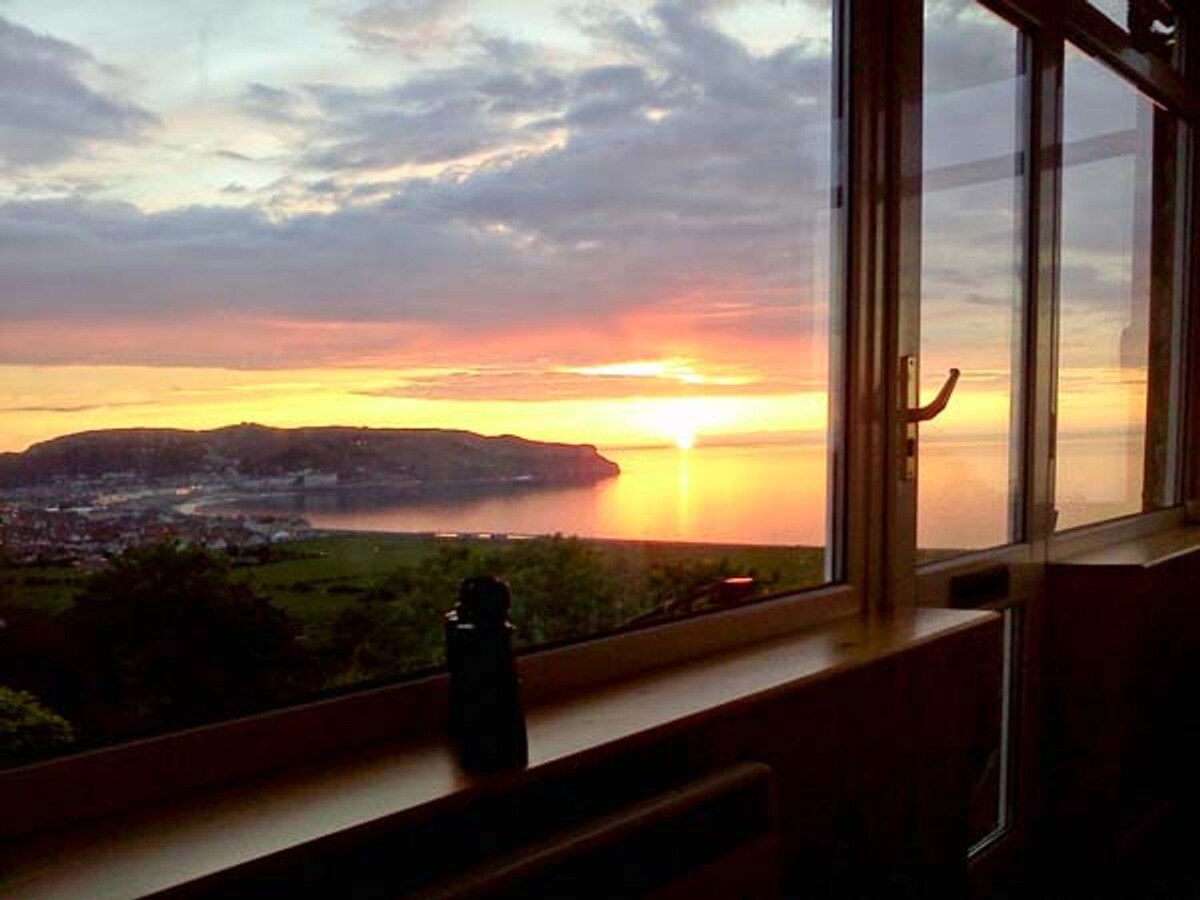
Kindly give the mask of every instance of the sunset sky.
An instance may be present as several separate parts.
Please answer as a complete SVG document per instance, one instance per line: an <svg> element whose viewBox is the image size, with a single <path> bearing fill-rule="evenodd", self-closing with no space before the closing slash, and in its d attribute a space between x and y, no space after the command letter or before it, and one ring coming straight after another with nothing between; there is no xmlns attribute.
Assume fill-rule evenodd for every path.
<svg viewBox="0 0 1200 900"><path fill-rule="evenodd" d="M213 427L238 422L458 428L612 446L779 432L819 436L825 431L831 242L831 13L823 0L666 0L660 3L520 3L463 0L80 2L0 0L0 451L84 429L125 426ZM1007 427L1007 335L978 336L958 289L979 304L1011 304L1010 273L990 271L975 253L987 236L989 209L975 206L945 295L928 298L944 327L926 376L936 383L943 362L970 346L956 428L990 434ZM1117 369L1112 325L1128 315L1128 268L1118 235L1072 257L1074 276L1095 315L1072 377L1090 391ZM946 47L968 73L987 57L991 32L973 15L959 15L947 30ZM977 74L936 87L930 102L974 108L1006 99ZM984 126L949 142L964 160L989 156L997 135Z"/></svg>

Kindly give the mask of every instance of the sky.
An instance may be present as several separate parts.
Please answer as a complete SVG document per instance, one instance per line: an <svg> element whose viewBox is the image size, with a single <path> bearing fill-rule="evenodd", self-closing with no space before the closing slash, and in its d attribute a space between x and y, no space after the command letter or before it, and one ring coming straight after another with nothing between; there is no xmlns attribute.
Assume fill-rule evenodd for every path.
<svg viewBox="0 0 1200 900"><path fill-rule="evenodd" d="M827 0L662 0L658 3L524 2L469 0L31 2L0 0L0 451L82 429L134 426L214 427L239 422L457 428L611 446L781 433L821 438L827 426L832 239L831 16ZM988 435L1007 429L1014 259L981 252L1013 228L1013 178L971 196L931 195L933 256L927 257L928 385L948 363L967 369L955 429ZM1016 100L1013 35L959 2L931 4L928 168L993 157L1013 137ZM1084 319L1073 371L1082 391L1121 367L1111 351L1129 314L1128 233L1116 228L1079 236L1080 252L1066 255ZM1078 89L1082 125L1114 119L1103 81L1089 75ZM982 326L977 310L1004 311L1002 327Z"/></svg>

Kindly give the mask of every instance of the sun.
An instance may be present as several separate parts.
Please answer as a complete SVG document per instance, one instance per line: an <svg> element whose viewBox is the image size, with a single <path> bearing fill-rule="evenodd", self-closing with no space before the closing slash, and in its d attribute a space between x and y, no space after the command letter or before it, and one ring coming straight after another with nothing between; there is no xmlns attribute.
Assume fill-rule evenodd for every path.
<svg viewBox="0 0 1200 900"><path fill-rule="evenodd" d="M686 451L694 448L700 425L698 410L689 404L679 404L661 410L660 428L663 435L671 440L679 450Z"/></svg>
<svg viewBox="0 0 1200 900"><path fill-rule="evenodd" d="M625 421L642 433L642 440L652 442L658 446L673 445L681 451L693 449L702 435L718 434L727 429L721 427L737 421L737 406L719 403L703 397L679 397L675 398L637 398L624 402L623 409L627 411ZM717 398L723 401L733 398Z"/></svg>

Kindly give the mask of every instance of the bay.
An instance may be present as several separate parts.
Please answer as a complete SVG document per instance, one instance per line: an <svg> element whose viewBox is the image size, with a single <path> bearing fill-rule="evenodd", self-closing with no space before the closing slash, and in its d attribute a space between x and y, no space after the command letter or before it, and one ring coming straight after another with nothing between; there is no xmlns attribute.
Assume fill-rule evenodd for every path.
<svg viewBox="0 0 1200 900"><path fill-rule="evenodd" d="M564 534L603 539L795 546L826 545L828 453L822 444L781 443L746 446L699 446L685 451L674 448L614 448L600 451L621 466L621 475L594 484L544 487L519 486L487 492L437 492L400 498L372 498L349 492L308 493L242 499L210 509L223 512L299 514L317 528L359 531L517 535ZM924 548L971 549L1006 544L1009 533L1009 449L1002 440L928 441L922 446L919 545ZM1060 515L1064 524L1136 511L1138 499L1128 481L1130 454L1138 451L1126 439L1101 437L1079 440L1069 470L1060 473Z"/></svg>
<svg viewBox="0 0 1200 900"><path fill-rule="evenodd" d="M563 534L605 539L818 546L825 544L826 496L826 449L820 444L766 444L754 446L711 446L680 450L676 448L601 449L602 454L620 465L621 475L588 485L514 487L503 491L439 493L382 501L346 492L296 494L242 499L209 510L252 514L284 512L303 516L316 528L413 533Z"/></svg>

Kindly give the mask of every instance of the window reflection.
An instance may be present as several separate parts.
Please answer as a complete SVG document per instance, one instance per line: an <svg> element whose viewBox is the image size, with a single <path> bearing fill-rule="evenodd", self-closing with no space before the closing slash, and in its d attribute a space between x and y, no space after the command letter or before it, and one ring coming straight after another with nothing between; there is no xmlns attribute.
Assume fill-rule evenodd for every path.
<svg viewBox="0 0 1200 900"><path fill-rule="evenodd" d="M1129 33L1136 48L1166 60L1177 67L1181 67L1181 53L1184 21L1177 11L1177 5L1169 0L1088 0L1089 4Z"/></svg>
<svg viewBox="0 0 1200 900"><path fill-rule="evenodd" d="M1176 381L1179 211L1176 196L1181 134L1177 121L1094 60L1069 46L1065 64L1060 310L1058 357L1056 502L1060 530L1172 504L1175 497L1175 452L1178 405Z"/></svg>
<svg viewBox="0 0 1200 900"><path fill-rule="evenodd" d="M928 4L925 19L925 92L923 130L921 317L922 403L933 398L950 368L958 367L963 374L949 407L937 419L922 424L918 489L918 542L925 556L1004 544L1018 537L1020 478L1020 402L1023 330L1025 78L1022 34L1014 27L971 0Z"/></svg>

